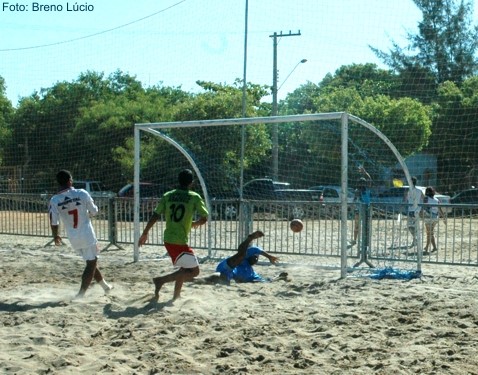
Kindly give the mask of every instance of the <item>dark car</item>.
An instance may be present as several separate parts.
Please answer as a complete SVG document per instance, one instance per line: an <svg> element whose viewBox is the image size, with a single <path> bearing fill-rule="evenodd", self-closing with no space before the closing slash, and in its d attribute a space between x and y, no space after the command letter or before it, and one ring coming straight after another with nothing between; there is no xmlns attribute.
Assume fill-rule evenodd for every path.
<svg viewBox="0 0 478 375"><path fill-rule="evenodd" d="M473 189L468 189L460 192L456 194L449 200L452 205L460 205L460 207L454 207L454 212L464 214L472 213L474 214L478 212L478 188L471 188ZM472 207L466 207L466 205L475 205Z"/></svg>
<svg viewBox="0 0 478 375"><path fill-rule="evenodd" d="M340 205L342 196L342 190L341 186L335 185L319 185L308 188L311 190L317 190L320 194L320 202L324 203L323 206L322 211L325 216L331 218L340 218L341 213L341 209ZM349 187L346 196L348 197L346 198L349 205L352 204L354 201L354 190ZM349 211L352 209L350 205L349 207Z"/></svg>
<svg viewBox="0 0 478 375"><path fill-rule="evenodd" d="M341 186L335 185L318 185L320 186L315 186L308 188L311 190L316 190L321 192L321 202L340 204L341 202ZM349 188L347 194L347 199L348 203L353 203L354 199L354 193L353 189Z"/></svg>
<svg viewBox="0 0 478 375"><path fill-rule="evenodd" d="M140 182L140 208L139 212L140 216L140 220L148 220L152 213L159 199L167 190L163 185L147 182ZM129 221L134 219L134 184L130 183L121 188L118 193L117 203L116 207L117 213L117 217L121 220L125 220Z"/></svg>
<svg viewBox="0 0 478 375"><path fill-rule="evenodd" d="M458 193L451 198L450 202L453 204L478 204L478 190L477 188L473 188L471 189L465 190Z"/></svg>
<svg viewBox="0 0 478 375"><path fill-rule="evenodd" d="M140 182L140 198L159 198L164 194L165 190L163 186L158 184L146 182ZM118 193L118 197L127 197L134 198L134 183L129 183L121 188Z"/></svg>
<svg viewBox="0 0 478 375"><path fill-rule="evenodd" d="M277 216L286 217L291 219L296 218L303 219L306 215L306 205L301 203L294 203L300 201L319 201L320 197L320 193L314 190L304 189L295 189L287 182L278 182L268 178L253 179L243 185L243 199L253 201L253 212L267 212L274 211ZM239 194L235 192L228 194L230 197L214 197L212 200L213 205L212 210L212 217L216 219L236 219L239 212Z"/></svg>

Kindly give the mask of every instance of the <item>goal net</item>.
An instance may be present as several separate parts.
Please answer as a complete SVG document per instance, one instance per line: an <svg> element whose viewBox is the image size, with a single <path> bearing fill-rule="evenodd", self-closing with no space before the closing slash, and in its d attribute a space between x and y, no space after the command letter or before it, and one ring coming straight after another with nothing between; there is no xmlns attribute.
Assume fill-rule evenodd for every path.
<svg viewBox="0 0 478 375"><path fill-rule="evenodd" d="M301 256L308 262L339 267L343 276L352 271L368 272L372 270L385 269L420 271L421 257L420 227L417 221L414 231L409 229L408 206L403 200L403 191L400 200L383 200L380 194L389 189L398 188L406 190L411 178L400 152L381 131L357 117L341 112L284 116L135 124L135 141L134 182L137 187L142 180L160 175L163 185L174 187L178 171L184 168L193 169L197 178L195 189L203 195L210 211L209 224L198 233L192 233L191 246L207 251L210 256L221 250L233 250L248 231L262 229L266 235L261 243L267 251L281 254L281 258L294 262ZM134 231L137 240L144 224L140 216L141 201L140 190L136 188ZM287 224L291 218L300 218L304 223L304 229L299 233L293 233ZM366 191L371 199L357 199L357 191ZM140 259L140 249L135 245L135 260ZM365 173L369 177L365 186L362 179ZM409 247L415 241L417 246Z"/></svg>

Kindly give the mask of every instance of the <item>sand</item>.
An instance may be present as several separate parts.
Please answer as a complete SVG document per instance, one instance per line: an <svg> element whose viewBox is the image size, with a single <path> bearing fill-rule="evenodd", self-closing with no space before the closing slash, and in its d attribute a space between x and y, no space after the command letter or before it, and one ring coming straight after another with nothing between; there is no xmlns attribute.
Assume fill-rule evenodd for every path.
<svg viewBox="0 0 478 375"><path fill-rule="evenodd" d="M99 285L93 285L83 300L72 300L77 292L84 263L69 247L44 246L46 238L0 236L1 278L0 316L1 320L0 351L0 373L7 374L414 374L478 374L478 281L476 268L424 265L422 278L410 280L375 280L365 277L340 278L340 270L307 267L310 258L299 259L302 266L258 264L255 270L268 278L287 271L290 279L267 283L219 285L185 284L181 299L172 302L173 284L164 285L158 302L154 302L151 278L173 270L168 259L132 263L132 249L104 251L98 263L105 277L115 288L106 296ZM203 276L214 271L215 263L207 260L201 266Z"/></svg>

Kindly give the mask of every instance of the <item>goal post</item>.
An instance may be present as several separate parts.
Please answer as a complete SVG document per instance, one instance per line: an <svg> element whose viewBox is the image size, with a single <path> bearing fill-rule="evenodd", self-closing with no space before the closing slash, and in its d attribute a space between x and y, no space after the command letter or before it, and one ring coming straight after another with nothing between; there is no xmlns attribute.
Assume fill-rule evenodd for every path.
<svg viewBox="0 0 478 375"><path fill-rule="evenodd" d="M336 218L340 224L339 251L341 277L345 277L350 269L348 240L351 230L350 220L351 202L349 192L354 171L350 169L350 164L368 163L377 175L398 168L402 170L405 181L411 187L411 177L406 164L399 151L380 130L359 118L345 112L335 112L281 116L224 119L134 124L134 260L138 262L140 255L138 241L140 234L140 193L139 186L142 174L142 151L147 148L148 153L154 152L159 155L158 148L173 148L167 155L180 155L181 161L177 165L186 165L195 171L206 205L211 209L213 197L221 197L230 181L235 181L237 187L243 187L243 176L250 178L266 177L272 174L270 168L273 144L269 143L272 125L278 125L281 137L279 148L281 171L279 180L287 179L296 188L305 190L316 184L339 185L341 191L340 200L335 203L340 214ZM212 215L209 216L207 242L208 254L212 252ZM241 157L236 148L236 144L246 144L248 150L242 164L238 162ZM417 254L412 260L417 270L421 270L421 240ZM247 226L244 217L238 217L239 224L237 228L240 237ZM313 249L318 243L307 243L311 249L306 253L314 253ZM253 201L261 199L258 194L248 198ZM145 134L151 135L152 139L141 141ZM153 139L162 140L161 145ZM328 206L325 198L323 206ZM255 202L257 208L262 203ZM171 156L171 164L175 162Z"/></svg>
<svg viewBox="0 0 478 375"><path fill-rule="evenodd" d="M134 260L138 262L139 254L138 242L140 234L139 221L140 193L140 134L138 128L135 128L135 136L134 181L134 256ZM205 182L200 170L194 160L184 148L173 139L153 128L147 128L144 130L164 140L173 146L187 159L194 171L200 183L206 206L210 208L209 196ZM208 238L210 242L211 237L209 232ZM210 249L212 245L208 244L208 248ZM208 230L210 231L211 226L208 226Z"/></svg>

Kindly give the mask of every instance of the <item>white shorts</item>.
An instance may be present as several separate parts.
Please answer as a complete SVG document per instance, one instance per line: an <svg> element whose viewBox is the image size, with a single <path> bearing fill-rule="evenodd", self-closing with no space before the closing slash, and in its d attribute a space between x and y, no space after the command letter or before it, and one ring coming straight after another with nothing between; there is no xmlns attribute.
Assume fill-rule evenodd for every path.
<svg viewBox="0 0 478 375"><path fill-rule="evenodd" d="M407 225L409 228L414 227L415 227L418 214L418 213L411 211L409 211L408 214L407 221Z"/></svg>
<svg viewBox="0 0 478 375"><path fill-rule="evenodd" d="M79 249L77 251L78 253L85 261L94 260L96 259L99 253L99 250L97 244L93 245L90 246L90 247Z"/></svg>
<svg viewBox="0 0 478 375"><path fill-rule="evenodd" d="M179 268L188 268L188 269L192 268L199 267L199 263L197 258L196 255L188 253L183 253L177 258L175 264L174 262L174 267Z"/></svg>
<svg viewBox="0 0 478 375"><path fill-rule="evenodd" d="M197 258L194 253L193 249L186 244L177 244L165 243L165 248L166 246L167 251L170 256L173 263L174 267L181 268L192 268L199 267L199 263Z"/></svg>

